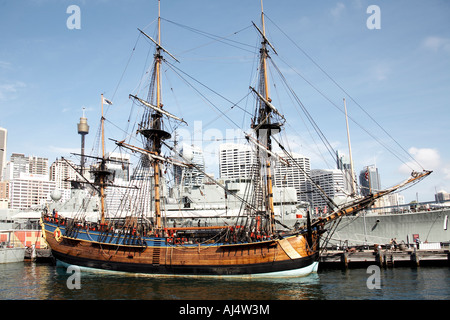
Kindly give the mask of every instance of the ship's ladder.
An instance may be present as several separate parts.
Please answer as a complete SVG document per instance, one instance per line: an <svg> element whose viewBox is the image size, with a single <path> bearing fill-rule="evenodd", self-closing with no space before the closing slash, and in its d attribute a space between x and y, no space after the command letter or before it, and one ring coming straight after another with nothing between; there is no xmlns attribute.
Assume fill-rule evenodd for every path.
<svg viewBox="0 0 450 320"><path fill-rule="evenodd" d="M160 245L161 247L161 242L159 241L155 241L154 244L152 258L152 264L155 266L159 266L160 264L160 256L161 250Z"/></svg>

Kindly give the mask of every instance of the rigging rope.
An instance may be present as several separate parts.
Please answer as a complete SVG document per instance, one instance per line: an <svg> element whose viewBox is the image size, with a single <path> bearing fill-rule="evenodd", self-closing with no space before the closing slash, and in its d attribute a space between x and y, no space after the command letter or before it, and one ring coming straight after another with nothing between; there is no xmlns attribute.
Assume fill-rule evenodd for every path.
<svg viewBox="0 0 450 320"><path fill-rule="evenodd" d="M304 50L290 37L269 17L265 15L266 18L271 21L280 32L298 49L328 78L344 93L374 122L399 148L411 159L423 170L425 169L422 166L407 150L402 147L398 141L394 139L392 135L387 132L358 102L339 84ZM376 139L379 143L398 158L402 162L412 169L406 162L402 160L397 156L382 143L377 139ZM352 121L357 124L373 138L375 137L352 119ZM322 96L323 94L319 91L313 86ZM297 72L294 68L290 68L293 70L297 73ZM302 75L301 77L306 81L306 80ZM326 99L332 102L327 97ZM333 102L332 104L337 107ZM342 111L338 106L338 109ZM312 84L308 82L310 85Z"/></svg>
<svg viewBox="0 0 450 320"><path fill-rule="evenodd" d="M252 27L252 25L243 28L227 36L220 36L212 34L208 32L193 28L167 19L162 18L160 19L190 31L194 33L202 35L206 37L214 40L214 42L220 42L233 47L246 51L253 53L254 52L244 48L244 47L248 47L254 49L254 46L241 42L229 39L228 37L235 35L247 29ZM189 49L180 53L180 54L188 52L199 48L207 45L210 43L193 48Z"/></svg>

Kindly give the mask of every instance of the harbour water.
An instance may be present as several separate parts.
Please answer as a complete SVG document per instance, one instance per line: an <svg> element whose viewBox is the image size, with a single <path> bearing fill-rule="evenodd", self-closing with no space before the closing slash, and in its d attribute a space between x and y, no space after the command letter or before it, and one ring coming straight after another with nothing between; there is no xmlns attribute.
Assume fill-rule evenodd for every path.
<svg viewBox="0 0 450 320"><path fill-rule="evenodd" d="M7 300L137 300L308 300L450 300L450 267L382 268L373 273L364 268L343 270L326 269L302 278L286 279L243 279L235 280L223 279L170 277L160 278L125 273L105 272L93 272L82 268L78 275L75 271L45 263L20 262L22 263L0 264L0 300ZM380 282L373 281L375 275ZM79 276L76 280L75 275Z"/></svg>

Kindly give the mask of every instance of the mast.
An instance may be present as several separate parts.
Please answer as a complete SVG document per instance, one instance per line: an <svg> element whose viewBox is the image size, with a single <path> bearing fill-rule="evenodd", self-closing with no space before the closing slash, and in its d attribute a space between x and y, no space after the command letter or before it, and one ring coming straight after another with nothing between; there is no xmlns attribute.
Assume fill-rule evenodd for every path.
<svg viewBox="0 0 450 320"><path fill-rule="evenodd" d="M280 123L272 123L272 112L276 108L272 107L269 91L267 68L268 51L267 46L268 44L273 50L273 46L270 44L265 35L265 26L263 6L263 1L261 0L261 17L262 31L254 24L259 33L261 34L262 38L260 53L260 78L258 91L251 88L257 95L259 101L254 121L253 128L256 133L258 143L259 143L266 147L269 152L272 148L271 143L271 135L280 131ZM269 233L273 233L275 230L275 220L273 194L273 188L272 173L270 159L270 153L262 153L258 148L258 153L263 156L264 162L266 179L265 184L265 211L270 216L269 225Z"/></svg>
<svg viewBox="0 0 450 320"><path fill-rule="evenodd" d="M265 96L266 100L270 101L269 94L268 80L267 73L267 56L268 52L266 48L267 42L267 40L265 34L265 23L263 7L263 0L261 0L261 16L262 30L263 40L262 45L262 49L264 52L263 56L262 54L263 62L263 70L264 78Z"/></svg>
<svg viewBox="0 0 450 320"><path fill-rule="evenodd" d="M160 6L160 0L158 2L158 38L157 40L158 44L156 48L155 61L156 65L156 106L162 109L161 98L161 89L160 68L162 56L161 55L161 29ZM159 173L160 175L159 161L154 159L153 163L155 203L155 225L157 233L161 230L161 218L160 195L160 189L159 182L160 184ZM153 147L152 151L159 155L161 151L161 138L157 135L153 135ZM161 115L157 113L154 116L154 129L161 130Z"/></svg>
<svg viewBox="0 0 450 320"><path fill-rule="evenodd" d="M352 195L356 195L356 186L354 176L354 171L352 155L351 145L349 129L348 118L345 98L343 99L344 105L345 114L347 131L348 144L349 152L350 168L351 172L350 172L352 187Z"/></svg>
<svg viewBox="0 0 450 320"><path fill-rule="evenodd" d="M156 41L143 31L138 29L141 33L156 45L156 51L154 55L154 66L152 76L154 80L154 84L152 83L147 100L157 99L154 101L145 101L130 93L129 97L134 99L146 107L142 121L139 125L138 131L144 138L144 149L150 151L150 154L145 154L146 161L150 161L150 165L153 171L154 187L154 218L155 234L162 235L161 209L160 182L161 168L160 163L165 160L161 155L161 151L163 140L170 139L172 135L163 129L162 117L165 116L183 122L184 120L173 115L163 109L161 89L161 63L163 59L162 52L166 53L171 57L178 62L168 51L161 46L161 28L160 5L160 1L158 1L158 36ZM122 145L121 141L118 145Z"/></svg>
<svg viewBox="0 0 450 320"><path fill-rule="evenodd" d="M105 150L104 129L104 117L103 106L104 98L102 93L101 95L101 123L102 145L102 158L100 168L100 173L99 177L100 181L100 187L101 209L101 224L103 225L105 222L105 195L104 191L105 179L106 175L102 173L106 172L105 163L106 162L105 157Z"/></svg>

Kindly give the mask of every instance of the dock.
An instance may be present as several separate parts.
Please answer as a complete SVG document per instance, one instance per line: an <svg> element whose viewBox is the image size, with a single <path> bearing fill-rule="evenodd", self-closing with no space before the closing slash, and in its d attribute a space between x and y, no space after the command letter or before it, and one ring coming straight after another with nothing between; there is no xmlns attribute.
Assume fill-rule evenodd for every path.
<svg viewBox="0 0 450 320"><path fill-rule="evenodd" d="M42 248L44 249L34 249L34 253L32 247L27 247L25 251L24 260L24 261L41 262L51 262L53 261L53 257L50 249Z"/></svg>
<svg viewBox="0 0 450 320"><path fill-rule="evenodd" d="M450 266L450 249L424 249L410 248L402 250L387 248L376 248L365 250L350 249L342 250L325 250L321 253L319 266L322 268L341 268L341 269L366 267L370 265L377 265L384 268L389 267L403 267L408 266L412 267L427 266Z"/></svg>

